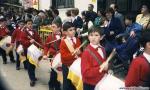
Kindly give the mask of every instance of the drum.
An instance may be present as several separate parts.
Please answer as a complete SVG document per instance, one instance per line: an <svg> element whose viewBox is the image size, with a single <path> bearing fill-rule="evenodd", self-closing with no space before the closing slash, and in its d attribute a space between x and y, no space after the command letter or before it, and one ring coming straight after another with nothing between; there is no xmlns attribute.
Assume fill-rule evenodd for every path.
<svg viewBox="0 0 150 90"><path fill-rule="evenodd" d="M56 54L56 57L55 55L52 61L52 68L55 69L62 66L61 59L61 54L60 53Z"/></svg>
<svg viewBox="0 0 150 90"><path fill-rule="evenodd" d="M124 87L125 87L125 83L116 77L110 74L105 74L103 78L99 81L95 88L95 90L119 90Z"/></svg>
<svg viewBox="0 0 150 90"><path fill-rule="evenodd" d="M58 69L62 68L61 55L59 52L58 54L56 54L52 60L51 67L53 69L56 71L58 76L57 79L59 81L62 83L63 83L63 78L62 71Z"/></svg>
<svg viewBox="0 0 150 90"><path fill-rule="evenodd" d="M24 52L23 46L21 44L17 47L16 51L19 55L19 59L22 63L23 62L26 60L26 56L23 54Z"/></svg>
<svg viewBox="0 0 150 90"><path fill-rule="evenodd" d="M27 57L30 63L36 66L37 67L39 62L42 58L42 54L43 54L41 50L39 50L33 43L32 46L31 44L27 50Z"/></svg>
<svg viewBox="0 0 150 90"><path fill-rule="evenodd" d="M83 85L81 71L81 58L78 58L78 60L77 58L69 68L68 79L70 79L73 84L76 88L76 90L83 90Z"/></svg>
<svg viewBox="0 0 150 90"><path fill-rule="evenodd" d="M0 47L4 50L6 51L7 47L8 48L7 44L11 44L11 36L7 36L3 38L0 42Z"/></svg>
<svg viewBox="0 0 150 90"><path fill-rule="evenodd" d="M106 74L98 83L95 88L95 90L119 90L119 88L124 87L125 87L125 86L124 82L112 75L108 74ZM78 58L78 60L77 58L69 68L68 79L70 79L75 87L76 87L77 90L83 90L82 73L81 75L81 58Z"/></svg>

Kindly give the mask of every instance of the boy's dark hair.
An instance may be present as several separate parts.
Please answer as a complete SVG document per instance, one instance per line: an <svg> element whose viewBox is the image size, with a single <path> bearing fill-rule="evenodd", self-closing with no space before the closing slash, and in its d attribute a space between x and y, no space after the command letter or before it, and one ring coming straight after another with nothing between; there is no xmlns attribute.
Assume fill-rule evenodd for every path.
<svg viewBox="0 0 150 90"><path fill-rule="evenodd" d="M101 16L105 16L105 13L103 9L98 9L97 14L99 12L103 15Z"/></svg>
<svg viewBox="0 0 150 90"><path fill-rule="evenodd" d="M90 5L93 9L94 7L94 5L92 4L87 4Z"/></svg>
<svg viewBox="0 0 150 90"><path fill-rule="evenodd" d="M141 7L144 5L147 7L149 12L150 12L150 1L147 0L147 1L142 2Z"/></svg>
<svg viewBox="0 0 150 90"><path fill-rule="evenodd" d="M88 35L94 32L98 32L101 37L103 34L102 28L93 26L89 29L88 34Z"/></svg>
<svg viewBox="0 0 150 90"><path fill-rule="evenodd" d="M25 23L25 21L23 20L19 20L18 19L17 24L21 23Z"/></svg>
<svg viewBox="0 0 150 90"><path fill-rule="evenodd" d="M114 10L111 8L107 8L105 12L105 14L108 13L112 13L113 17L115 13Z"/></svg>
<svg viewBox="0 0 150 90"><path fill-rule="evenodd" d="M58 27L62 27L62 24L54 20L53 22L52 20L52 24L54 24Z"/></svg>
<svg viewBox="0 0 150 90"><path fill-rule="evenodd" d="M63 31L67 31L69 28L74 27L74 24L71 22L67 22L63 24Z"/></svg>
<svg viewBox="0 0 150 90"><path fill-rule="evenodd" d="M58 16L59 15L59 11L56 9L54 9L53 12L55 14Z"/></svg>
<svg viewBox="0 0 150 90"><path fill-rule="evenodd" d="M137 21L136 20L136 16L131 13L130 13L126 15L125 18L126 19L131 20L133 22Z"/></svg>
<svg viewBox="0 0 150 90"><path fill-rule="evenodd" d="M66 15L67 16L71 16L71 9L69 10L67 10Z"/></svg>
<svg viewBox="0 0 150 90"><path fill-rule="evenodd" d="M79 9L78 8L74 8L70 11L75 15L78 15L79 13Z"/></svg>
<svg viewBox="0 0 150 90"><path fill-rule="evenodd" d="M140 40L140 44L145 48L147 42L150 42L150 36L149 38L150 34L150 29L146 29L148 30L144 30L142 33L142 36Z"/></svg>
<svg viewBox="0 0 150 90"><path fill-rule="evenodd" d="M114 4L114 8L117 9L119 9L118 5L116 3L112 3Z"/></svg>
<svg viewBox="0 0 150 90"><path fill-rule="evenodd" d="M28 22L32 22L33 23L32 19L28 19L24 22L27 24Z"/></svg>

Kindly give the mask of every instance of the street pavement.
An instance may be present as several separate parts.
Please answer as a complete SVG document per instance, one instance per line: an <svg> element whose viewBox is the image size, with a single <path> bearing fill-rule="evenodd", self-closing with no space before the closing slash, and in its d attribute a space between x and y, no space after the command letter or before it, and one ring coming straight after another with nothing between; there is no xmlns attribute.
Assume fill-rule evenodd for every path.
<svg viewBox="0 0 150 90"><path fill-rule="evenodd" d="M16 70L16 63L11 63L8 58L7 62L8 62L7 64L3 64L1 56L0 57L0 78L4 81L1 83L5 83L5 87L6 85L9 89L10 90L49 90L48 88L48 84L50 72L49 61L44 60L40 62L39 66L40 67L36 68L36 76L38 79L38 80L35 86L34 87L30 87L30 82L27 71L23 68L23 64L21 62L21 68L20 70Z"/></svg>

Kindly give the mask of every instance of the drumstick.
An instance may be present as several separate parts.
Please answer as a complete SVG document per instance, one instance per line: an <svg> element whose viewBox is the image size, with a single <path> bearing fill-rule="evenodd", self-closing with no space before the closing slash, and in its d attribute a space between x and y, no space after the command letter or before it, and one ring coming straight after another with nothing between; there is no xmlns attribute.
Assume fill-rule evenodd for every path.
<svg viewBox="0 0 150 90"><path fill-rule="evenodd" d="M113 58L116 53L116 49L113 49L113 50L107 59L106 62L108 62Z"/></svg>
<svg viewBox="0 0 150 90"><path fill-rule="evenodd" d="M89 41L86 40L76 49L75 50L72 54L73 55L82 47Z"/></svg>
<svg viewBox="0 0 150 90"><path fill-rule="evenodd" d="M116 53L116 49L113 49L113 50L107 59L104 63L100 65L100 70L98 71L102 72L104 69L105 68L108 66L109 61L113 58Z"/></svg>
<svg viewBox="0 0 150 90"><path fill-rule="evenodd" d="M55 40L52 41L45 44L50 44L59 40L64 38L63 36L62 38Z"/></svg>
<svg viewBox="0 0 150 90"><path fill-rule="evenodd" d="M42 47L42 45L36 41L34 40L34 41L38 46ZM29 36L28 37L30 39L34 39L32 38Z"/></svg>

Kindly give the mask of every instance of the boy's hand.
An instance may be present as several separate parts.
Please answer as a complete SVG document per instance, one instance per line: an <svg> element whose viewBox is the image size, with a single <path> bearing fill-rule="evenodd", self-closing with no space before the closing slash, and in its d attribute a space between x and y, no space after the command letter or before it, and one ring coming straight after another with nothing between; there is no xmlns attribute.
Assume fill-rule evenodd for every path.
<svg viewBox="0 0 150 90"><path fill-rule="evenodd" d="M79 55L81 52L79 48L76 48L72 54L73 55Z"/></svg>
<svg viewBox="0 0 150 90"><path fill-rule="evenodd" d="M79 49L76 53L77 55L81 54L81 51Z"/></svg>
<svg viewBox="0 0 150 90"><path fill-rule="evenodd" d="M100 73L105 70L108 70L108 62L104 62L104 64L103 62L101 66L100 64L100 70L99 71Z"/></svg>
<svg viewBox="0 0 150 90"><path fill-rule="evenodd" d="M114 31L110 31L110 35L114 35Z"/></svg>
<svg viewBox="0 0 150 90"><path fill-rule="evenodd" d="M131 31L130 34L131 37L135 37L136 35L134 31Z"/></svg>
<svg viewBox="0 0 150 90"><path fill-rule="evenodd" d="M30 43L34 43L34 41L36 40L32 39L31 38Z"/></svg>

